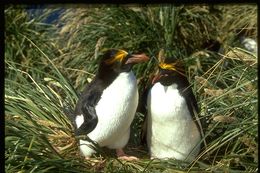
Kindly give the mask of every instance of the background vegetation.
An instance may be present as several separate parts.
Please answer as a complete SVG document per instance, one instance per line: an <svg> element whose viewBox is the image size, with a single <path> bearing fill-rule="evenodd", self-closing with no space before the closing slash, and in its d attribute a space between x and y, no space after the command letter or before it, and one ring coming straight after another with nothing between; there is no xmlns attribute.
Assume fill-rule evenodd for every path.
<svg viewBox="0 0 260 173"><path fill-rule="evenodd" d="M34 13L28 13L28 6L6 6L5 11L5 155L5 172L12 172L181 172L258 172L258 156L257 69L257 53L247 51L241 43L241 37L257 38L257 5L161 5L141 6L122 5L70 6L50 6ZM145 115L137 111L132 127L131 137L126 152L140 157L140 161L128 162L117 160L113 152L107 149L99 150L98 154L91 160L84 160L80 154L70 121L67 116L75 106L79 93L95 74L100 53L103 48L119 48L134 52L144 52L152 58L148 63L138 65L133 69L138 79L140 95L149 84L149 78L155 73L158 53L163 51L165 56L173 56L185 60L188 77L198 101L200 110L199 118L207 119L207 124L204 128L204 139L206 143L197 159L190 164L174 160L149 160L145 146L141 145L140 138L140 130ZM45 23L49 16L55 12L59 13L58 20Z"/></svg>

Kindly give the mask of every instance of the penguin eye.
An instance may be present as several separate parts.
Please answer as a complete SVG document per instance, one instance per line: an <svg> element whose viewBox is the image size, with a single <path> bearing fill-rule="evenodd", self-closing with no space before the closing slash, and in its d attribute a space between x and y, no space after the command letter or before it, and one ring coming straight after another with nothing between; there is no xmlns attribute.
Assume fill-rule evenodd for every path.
<svg viewBox="0 0 260 173"><path fill-rule="evenodd" d="M167 70L165 69L160 66L158 66L159 73L160 72L165 72Z"/></svg>

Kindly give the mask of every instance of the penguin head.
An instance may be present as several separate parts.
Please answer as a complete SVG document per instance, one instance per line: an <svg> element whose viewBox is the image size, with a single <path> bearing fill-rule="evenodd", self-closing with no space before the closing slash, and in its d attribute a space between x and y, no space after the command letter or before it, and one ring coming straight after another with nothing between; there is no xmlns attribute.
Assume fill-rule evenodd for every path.
<svg viewBox="0 0 260 173"><path fill-rule="evenodd" d="M112 71L116 73L125 72L129 72L135 64L147 61L150 59L143 53L141 54L131 54L123 50L119 49L109 49L104 53L100 63L100 65L99 69L101 70Z"/></svg>
<svg viewBox="0 0 260 173"><path fill-rule="evenodd" d="M160 82L162 85L167 86L168 86L172 84L178 79L186 78L186 76L183 64L182 64L181 60L173 58L168 58L163 61L165 62L160 62L158 65L159 70L157 74L155 76L152 81L152 85L153 84L157 82Z"/></svg>

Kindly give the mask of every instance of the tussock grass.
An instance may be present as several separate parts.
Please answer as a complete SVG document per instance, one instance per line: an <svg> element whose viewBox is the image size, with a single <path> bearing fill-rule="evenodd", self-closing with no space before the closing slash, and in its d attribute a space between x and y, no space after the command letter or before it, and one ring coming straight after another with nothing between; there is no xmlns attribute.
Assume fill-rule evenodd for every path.
<svg viewBox="0 0 260 173"><path fill-rule="evenodd" d="M11 6L5 7L5 172L12 172L241 172L258 172L258 153L257 74L257 59L256 54L246 51L239 43L238 36L243 35L256 39L256 5L205 6L201 5L161 5L131 6L96 5L90 6L67 8L63 11L57 24L47 24L43 22L49 14L60 9L55 7L44 10L41 15L30 18L24 7ZM86 160L80 155L77 140L73 133L73 127L68 117L76 103L79 93L96 72L100 51L106 48L121 48L131 51L144 52L152 58L148 63L138 65L133 69L138 79L140 96L145 88L149 86L149 79L156 70L156 58L159 52L163 50L166 56L175 56L184 60L187 68L187 73L201 110L197 117L208 120L204 129L204 139L206 143L195 161L190 164L181 161L171 160L150 160L145 146L140 144L140 132L144 116L141 112L137 112L132 127L131 137L126 152L139 157L139 161L127 162L118 160L113 152L107 149L96 146L97 153L91 160ZM204 43L211 39L218 40L221 44L220 50L207 50Z"/></svg>

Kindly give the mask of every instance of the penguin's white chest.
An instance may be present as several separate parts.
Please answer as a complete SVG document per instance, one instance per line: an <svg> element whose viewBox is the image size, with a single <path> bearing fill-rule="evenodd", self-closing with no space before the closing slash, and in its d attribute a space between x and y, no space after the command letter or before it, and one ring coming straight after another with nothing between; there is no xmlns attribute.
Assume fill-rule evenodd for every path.
<svg viewBox="0 0 260 173"><path fill-rule="evenodd" d="M91 139L99 143L100 146L109 146L114 144L120 138L126 138L122 145L125 145L128 140L129 136L128 134L129 132L131 123L133 119L137 108L138 100L138 91L136 79L132 71L130 72L126 72L120 73L116 79L104 90L99 101L96 106L96 113L98 117L98 123L95 129L90 133L88 135Z"/></svg>
<svg viewBox="0 0 260 173"><path fill-rule="evenodd" d="M171 85L167 87L160 84L161 83L156 83L151 89L148 96L148 112L147 141L151 156L158 158L173 158L183 160L192 152L192 157L198 154L199 148L192 150L197 144L200 140L200 134L198 129L189 112L185 99L179 92L176 84Z"/></svg>
<svg viewBox="0 0 260 173"><path fill-rule="evenodd" d="M153 118L154 118L160 122L161 119L165 124L165 120L181 119L185 119L190 118L185 99L180 94L177 88L176 84L166 87L160 84L161 83L156 83L152 88L150 92L149 98L147 98L151 100L147 103L151 105L149 107L151 110L152 114Z"/></svg>

